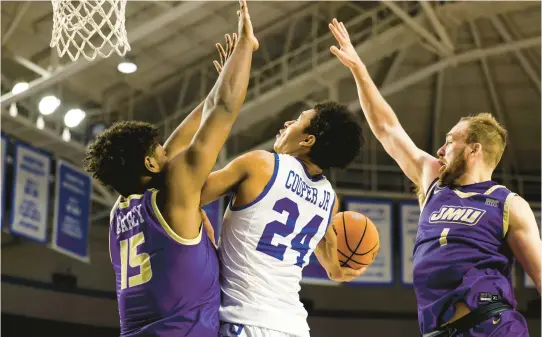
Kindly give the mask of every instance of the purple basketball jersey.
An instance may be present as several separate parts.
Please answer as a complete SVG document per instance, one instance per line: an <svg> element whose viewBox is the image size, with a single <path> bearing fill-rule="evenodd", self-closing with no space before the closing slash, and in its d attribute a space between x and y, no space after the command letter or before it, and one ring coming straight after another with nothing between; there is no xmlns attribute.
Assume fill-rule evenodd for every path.
<svg viewBox="0 0 542 337"><path fill-rule="evenodd" d="M438 184L436 179L428 190L425 203L420 216L414 248L413 267L414 285L418 306L418 317L421 333L427 333L433 331L440 325L450 319L454 312L454 304L461 300L472 310L482 304L497 300L504 300L515 308L514 292L511 281L511 272L514 259L511 251L505 241L505 237L508 226L509 201L514 194L504 187L491 181L463 186L453 189Z"/></svg>
<svg viewBox="0 0 542 337"><path fill-rule="evenodd" d="M120 316L121 336L196 337L217 337L219 328L218 311L220 304L219 266L216 250L204 231L198 238L191 240L183 239L176 235L165 222L156 204L157 190L148 190L142 195L134 195L122 200L112 214L110 226L109 241L111 259L116 276L116 289Z"/></svg>

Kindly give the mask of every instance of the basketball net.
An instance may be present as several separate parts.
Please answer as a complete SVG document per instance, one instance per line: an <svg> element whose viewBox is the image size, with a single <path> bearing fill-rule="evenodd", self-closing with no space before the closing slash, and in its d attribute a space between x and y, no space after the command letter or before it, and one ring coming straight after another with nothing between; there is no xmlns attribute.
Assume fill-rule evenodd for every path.
<svg viewBox="0 0 542 337"><path fill-rule="evenodd" d="M82 0L78 1L66 0L52 0L53 8L53 29L50 47L56 47L60 58L67 53L74 62L81 55L91 62L98 55L107 59L114 51L121 57L131 50L127 37L125 26L125 11L127 0Z"/></svg>

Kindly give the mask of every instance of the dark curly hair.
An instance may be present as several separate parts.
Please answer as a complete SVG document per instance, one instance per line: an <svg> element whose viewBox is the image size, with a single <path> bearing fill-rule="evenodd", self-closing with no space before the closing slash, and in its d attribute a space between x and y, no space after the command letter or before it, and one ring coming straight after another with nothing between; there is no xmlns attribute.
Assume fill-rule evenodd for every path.
<svg viewBox="0 0 542 337"><path fill-rule="evenodd" d="M310 125L305 129L305 133L315 136L316 140L309 153L309 158L322 169L335 168L344 168L350 164L360 152L364 145L365 141L362 130L361 123L358 117L349 111L346 106L333 101L328 101L316 104L313 109L317 112L311 120Z"/></svg>
<svg viewBox="0 0 542 337"><path fill-rule="evenodd" d="M93 143L88 148L84 162L84 169L91 174L104 185L112 187L118 192L131 184L145 172L144 157L152 154L158 144L158 131L156 127L151 124L137 121L123 121L114 124L106 130L97 136Z"/></svg>

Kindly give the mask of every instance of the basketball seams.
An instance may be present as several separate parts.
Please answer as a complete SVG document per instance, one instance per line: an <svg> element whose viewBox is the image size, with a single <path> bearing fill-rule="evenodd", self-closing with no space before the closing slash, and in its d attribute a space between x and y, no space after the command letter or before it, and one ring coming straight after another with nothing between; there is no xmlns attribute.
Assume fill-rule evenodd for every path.
<svg viewBox="0 0 542 337"><path fill-rule="evenodd" d="M350 257L349 259L348 256L339 250L337 250L342 256L347 257L347 260L344 262L340 262L343 264L347 264L347 262L351 261L357 264L366 266L371 264L369 263L365 263L359 262L355 260Z"/></svg>
<svg viewBox="0 0 542 337"><path fill-rule="evenodd" d="M348 263L349 261L353 261L359 264L361 264L351 258L356 254L355 252L358 249L362 242L367 230L368 219L369 218L365 217L365 226L363 232L363 233L356 246L354 250L351 249L349 245L347 234L346 223L345 215L344 211L342 215L343 221L343 227L345 238L345 242L347 247L350 251L350 255L347 260L343 263L343 265ZM345 254L341 252L344 256L346 256Z"/></svg>

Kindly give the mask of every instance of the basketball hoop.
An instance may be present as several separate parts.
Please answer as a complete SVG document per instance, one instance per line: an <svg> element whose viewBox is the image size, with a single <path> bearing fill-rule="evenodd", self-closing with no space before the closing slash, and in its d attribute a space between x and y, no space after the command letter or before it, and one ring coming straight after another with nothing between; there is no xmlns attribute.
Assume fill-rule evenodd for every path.
<svg viewBox="0 0 542 337"><path fill-rule="evenodd" d="M72 60L76 61L80 55L91 61L95 59L97 55L107 59L114 51L121 57L131 50L127 37L125 26L125 11L127 0L52 0L53 8L53 29L50 47L56 48L60 57L67 53Z"/></svg>

